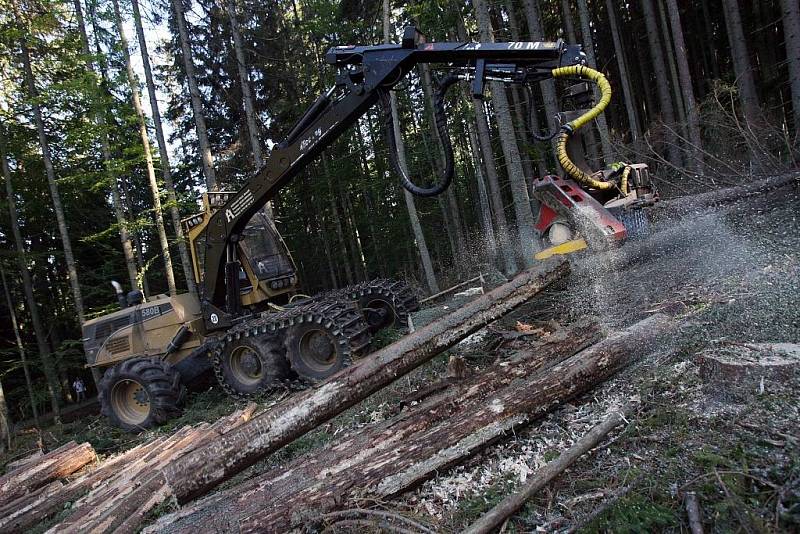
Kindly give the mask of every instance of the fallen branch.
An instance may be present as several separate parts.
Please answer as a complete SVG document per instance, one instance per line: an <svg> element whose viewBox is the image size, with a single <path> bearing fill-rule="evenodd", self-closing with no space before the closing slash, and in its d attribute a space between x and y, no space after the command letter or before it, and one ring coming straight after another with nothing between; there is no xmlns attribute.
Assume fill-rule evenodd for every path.
<svg viewBox="0 0 800 534"><path fill-rule="evenodd" d="M610 431L626 421L626 416L633 412L634 404L627 404L619 410L615 410L603 421L594 427L557 458L538 470L520 491L505 498L477 521L468 527L464 532L468 534L487 534L500 526L506 519L510 517L538 492L546 486L582 456L600 443Z"/></svg>
<svg viewBox="0 0 800 534"><path fill-rule="evenodd" d="M699 506L699 500L695 491L685 493L685 505L689 521L690 530L692 534L703 534L702 519Z"/></svg>
<svg viewBox="0 0 800 534"><path fill-rule="evenodd" d="M88 530L134 532L151 510L165 500L173 498L182 504L200 495L266 456L320 425L421 365L496 319L515 309L568 272L568 262L560 259L542 263L505 284L465 305L461 308L367 357L354 366L343 370L315 388L296 395L221 437L196 446L190 454L148 467L148 475L140 478L141 486L116 487L102 503L97 499L79 504L71 516L56 528L61 532L83 532Z"/></svg>
<svg viewBox="0 0 800 534"><path fill-rule="evenodd" d="M581 519L579 523L569 528L566 534L573 534L581 530L587 525L599 517L618 502L623 497L629 493L641 478L641 474L624 487L618 489L600 505L596 507L593 511Z"/></svg>

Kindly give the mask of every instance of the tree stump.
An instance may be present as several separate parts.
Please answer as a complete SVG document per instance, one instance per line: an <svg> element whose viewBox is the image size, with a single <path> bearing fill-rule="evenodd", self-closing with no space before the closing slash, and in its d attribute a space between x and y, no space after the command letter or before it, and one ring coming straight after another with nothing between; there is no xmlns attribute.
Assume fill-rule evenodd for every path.
<svg viewBox="0 0 800 534"><path fill-rule="evenodd" d="M709 391L724 398L739 399L756 394L761 394L797 377L800 377L800 345L788 343L733 343L702 352L697 357L701 377Z"/></svg>

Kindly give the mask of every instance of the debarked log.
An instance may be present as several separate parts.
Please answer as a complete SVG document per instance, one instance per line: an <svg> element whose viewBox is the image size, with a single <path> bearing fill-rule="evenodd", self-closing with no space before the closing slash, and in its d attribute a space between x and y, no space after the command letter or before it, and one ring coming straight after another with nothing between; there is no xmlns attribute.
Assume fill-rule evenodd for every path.
<svg viewBox="0 0 800 534"><path fill-rule="evenodd" d="M391 419L359 430L331 444L237 486L202 500L160 519L148 532L181 532L194 534L198 531L279 532L313 522L323 513L345 507L348 501L364 497L384 499L408 490L452 465L462 462L512 430L537 418L558 404L573 398L590 389L653 348L674 325L666 316L656 315L575 354L598 334L589 324L572 327L561 339L547 340L533 351L496 363L487 371L469 378L464 383Z"/></svg>
<svg viewBox="0 0 800 534"><path fill-rule="evenodd" d="M114 507L99 507L78 506L73 514L54 529L60 532L131 532L135 532L150 510L165 500L175 498L180 504L200 495L254 463L332 418L446 350L476 331L520 306L554 281L565 275L570 268L564 259L554 259L522 273L509 282L467 304L463 307L361 360L358 364L343 370L316 387L298 394L228 433L197 448L193 452L166 464L151 469L148 476L143 476L138 487L121 488Z"/></svg>

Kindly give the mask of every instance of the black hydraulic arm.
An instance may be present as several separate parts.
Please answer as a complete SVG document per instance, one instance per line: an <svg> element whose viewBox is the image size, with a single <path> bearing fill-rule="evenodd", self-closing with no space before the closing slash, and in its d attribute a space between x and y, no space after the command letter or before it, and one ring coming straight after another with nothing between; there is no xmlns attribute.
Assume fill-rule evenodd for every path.
<svg viewBox="0 0 800 534"><path fill-rule="evenodd" d="M585 60L579 45L566 45L561 42L464 43L460 42L424 43L417 31L411 27L405 30L402 43L373 46L339 46L331 48L326 55L326 62L338 70L335 86L318 98L291 130L284 141L274 147L265 165L212 216L206 229L204 272L201 295L206 325L209 330L223 327L238 310L237 302L226 305L227 300L236 300L228 287L235 277L225 275L225 263L231 259L230 245L235 242L252 216L261 208L285 185L379 100L386 102L388 92L404 78L418 63L442 63L452 72L443 85L452 85L453 78L471 80L473 95L482 96L484 79L492 79L520 83L548 79L552 69L562 66L580 64ZM402 185L415 194L428 195L440 192L452 176L452 164L438 184L428 188L418 186L396 165L396 154L393 158L393 168L402 174ZM436 118L440 133L445 125L442 106ZM386 136L393 148L393 134ZM448 139L442 140L447 151Z"/></svg>

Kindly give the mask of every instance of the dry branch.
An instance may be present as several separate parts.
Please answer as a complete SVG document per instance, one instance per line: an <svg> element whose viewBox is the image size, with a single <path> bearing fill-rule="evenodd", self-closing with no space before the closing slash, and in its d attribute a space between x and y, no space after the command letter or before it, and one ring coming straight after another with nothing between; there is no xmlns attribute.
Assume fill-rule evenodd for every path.
<svg viewBox="0 0 800 534"><path fill-rule="evenodd" d="M685 493L685 505L689 521L690 530L692 534L703 534L702 519L699 506L699 500L695 491Z"/></svg>
<svg viewBox="0 0 800 534"><path fill-rule="evenodd" d="M582 456L601 442L608 433L626 420L626 416L633 411L634 405L628 404L618 410L614 410L604 421L595 426L558 457L537 471L527 483L517 492L504 499L465 530L465 534L488 534L498 527L518 510L531 498Z"/></svg>
<svg viewBox="0 0 800 534"><path fill-rule="evenodd" d="M517 427L541 415L559 403L583 393L648 351L673 326L671 321L660 315L649 318L574 355L569 356L597 337L597 327L585 323L549 337L533 349L497 363L485 372L471 376L398 416L345 435L332 444L265 473L247 482L199 501L159 520L147 531L193 533L197 530L252 532L263 531L266 525L277 531L285 531L308 521L315 522L320 514L343 507L350 498L385 498L406 491L454 464L463 461Z"/></svg>

